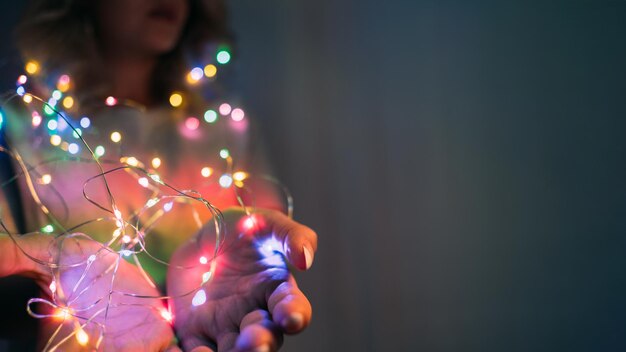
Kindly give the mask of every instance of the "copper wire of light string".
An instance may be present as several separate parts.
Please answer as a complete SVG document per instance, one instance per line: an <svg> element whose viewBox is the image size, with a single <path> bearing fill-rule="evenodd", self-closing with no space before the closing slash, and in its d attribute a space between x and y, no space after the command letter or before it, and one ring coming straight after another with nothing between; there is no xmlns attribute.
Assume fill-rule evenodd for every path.
<svg viewBox="0 0 626 352"><path fill-rule="evenodd" d="M95 325L99 333L95 346L96 350L105 337L109 309L124 306L144 306L159 312L158 308L152 304L126 303L112 304L113 294L134 298L163 300L188 296L193 294L210 283L214 276L215 260L224 248L224 220L221 211L207 200L198 191L177 189L160 178L155 171L142 166L124 165L105 170L99 158L66 116L42 99L29 93L24 93L51 110L67 124L89 153L93 159L77 157L45 160L35 165L25 162L18 151L0 147L0 151L10 156L19 165L19 172L1 185L3 187L23 176L26 182L30 196L49 221L60 231L53 236L50 246L59 246L68 240L78 241L81 237L93 241L90 236L73 232L87 225L102 222L115 222L120 233L104 243L87 259L74 263L61 263L62 249L58 248L56 260L45 261L29 254L22 246L0 217L0 226L23 255L37 264L47 267L52 273L52 284L60 283L62 269L85 267L68 296L60 284L52 293L52 300L33 298L27 302L27 313L38 319L58 318L58 314L41 314L32 309L34 304L42 304L63 312L63 320L50 337L44 349L52 352L88 325ZM209 270L210 276L197 287L176 296L137 294L113 289L122 256L131 256L143 279L152 287L156 286L141 263L137 255L142 253L152 260L162 265L184 270L196 268L199 264L186 266L178 265L173 266L152 254L146 247L146 237L163 218L166 211L160 206L154 214L148 212L162 202L188 204L199 202L210 212L215 241L212 256L206 260L212 263ZM39 175L38 169L47 164L59 161L70 161L82 163L96 163L99 172L86 179L82 186L82 197L92 205L113 215L87 220L65 229L40 198L34 185L31 173ZM151 191L149 201L129 215L129 220L122 218L107 179L107 175L128 170L135 178L146 176L148 180L147 188ZM233 181L230 187L234 189L237 202L248 217L254 213L256 201L255 196L245 183ZM107 292L86 307L69 307L88 292L96 282L111 274ZM293 199L287 188L275 179L265 175L251 175L245 180L257 178L278 186L286 200L287 216L291 218L293 213ZM92 181L102 178L109 205L102 204L90 196L87 187ZM102 272L86 281L88 271L103 254L116 254L115 260ZM193 218L199 229L195 243L199 247L205 231L197 209L191 205ZM69 319L76 321L74 330L55 344L52 343L59 335L63 324ZM128 244L121 241L121 247L117 251L112 248L128 230L135 234ZM226 172L232 179L234 160L229 154L224 160ZM59 198L69 219L69 207L56 187L50 187ZM95 307L106 299L106 305L88 317L83 315ZM5 100L3 106L20 95L13 94ZM146 110L141 106L127 105L140 111ZM252 199L249 204L244 201L244 193ZM105 317L103 322L95 321L100 316ZM148 219L142 222L142 215L148 215ZM164 194L164 189L171 191L171 195ZM106 163L116 163L102 159Z"/></svg>

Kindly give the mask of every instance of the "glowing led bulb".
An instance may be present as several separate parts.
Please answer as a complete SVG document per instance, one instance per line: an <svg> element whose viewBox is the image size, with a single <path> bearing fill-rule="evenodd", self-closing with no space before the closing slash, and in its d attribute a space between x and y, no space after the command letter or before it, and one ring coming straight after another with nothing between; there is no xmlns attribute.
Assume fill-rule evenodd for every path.
<svg viewBox="0 0 626 352"><path fill-rule="evenodd" d="M115 106L117 103L117 99L112 96L110 96L105 99L105 104L108 106Z"/></svg>
<svg viewBox="0 0 626 352"><path fill-rule="evenodd" d="M26 83L27 81L27 76L25 75L20 75L17 80L17 84L20 85L22 85Z"/></svg>
<svg viewBox="0 0 626 352"><path fill-rule="evenodd" d="M23 96L25 93L25 88L23 86L19 86L16 90L16 92L18 95Z"/></svg>
<svg viewBox="0 0 626 352"><path fill-rule="evenodd" d="M236 108L232 110L231 115L232 120L238 122L243 120L245 116L245 114L243 110L239 108Z"/></svg>
<svg viewBox="0 0 626 352"><path fill-rule="evenodd" d="M79 146L75 143L70 143L68 147L68 152L72 154L77 154L79 151Z"/></svg>
<svg viewBox="0 0 626 352"><path fill-rule="evenodd" d="M157 157L156 157L152 159L151 163L153 168L157 169L158 168L161 166L161 159Z"/></svg>
<svg viewBox="0 0 626 352"><path fill-rule="evenodd" d="M143 187L146 188L149 186L149 182L147 178L146 177L142 177L138 179L138 183Z"/></svg>
<svg viewBox="0 0 626 352"><path fill-rule="evenodd" d="M70 96L68 96L64 98L62 102L63 106L67 109L71 109L74 105L74 99Z"/></svg>
<svg viewBox="0 0 626 352"><path fill-rule="evenodd" d="M204 290L202 289L200 289L194 296L192 300L192 305L195 306L199 306L205 303L206 301L206 294Z"/></svg>
<svg viewBox="0 0 626 352"><path fill-rule="evenodd" d="M25 69L27 73L32 75L37 73L39 70L39 65L36 61L32 60L30 61L28 61L25 66Z"/></svg>
<svg viewBox="0 0 626 352"><path fill-rule="evenodd" d="M165 204L164 204L163 208L165 212L167 212L171 211L171 210L173 206L173 202L169 201L171 202L169 202Z"/></svg>
<svg viewBox="0 0 626 352"><path fill-rule="evenodd" d="M80 123L81 127L85 128L85 129L89 127L91 123L90 119L87 117L83 117L80 119Z"/></svg>
<svg viewBox="0 0 626 352"><path fill-rule="evenodd" d="M207 78L211 78L215 76L217 72L217 68L216 66L212 64L209 64L204 67L204 74Z"/></svg>
<svg viewBox="0 0 626 352"><path fill-rule="evenodd" d="M233 179L236 181L241 181L245 180L248 176L249 175L245 172L241 171L238 171L233 174Z"/></svg>
<svg viewBox="0 0 626 352"><path fill-rule="evenodd" d="M122 137L120 133L116 131L112 133L111 132L110 139L115 143L119 143L121 141Z"/></svg>
<svg viewBox="0 0 626 352"><path fill-rule="evenodd" d="M33 127L37 127L41 124L42 120L42 118L40 114L38 112L34 111L32 114L32 123Z"/></svg>
<svg viewBox="0 0 626 352"><path fill-rule="evenodd" d="M185 126L190 130L195 130L199 127L200 123L198 119L194 117L188 117L185 121Z"/></svg>
<svg viewBox="0 0 626 352"><path fill-rule="evenodd" d="M146 204L146 205L148 208L152 207L157 204L158 200L154 198L150 199Z"/></svg>
<svg viewBox="0 0 626 352"><path fill-rule="evenodd" d="M51 98L52 98L57 101L61 99L62 97L62 92L58 90L54 90L51 96Z"/></svg>
<svg viewBox="0 0 626 352"><path fill-rule="evenodd" d="M52 130L56 130L58 126L58 122L56 120L52 119L53 120L49 120L47 124L47 128L52 131Z"/></svg>
<svg viewBox="0 0 626 352"><path fill-rule="evenodd" d="M43 174L41 178L41 183L46 185L51 183L52 179L51 175L47 174Z"/></svg>
<svg viewBox="0 0 626 352"><path fill-rule="evenodd" d="M219 154L221 158L226 159L230 156L229 150L225 148L220 150Z"/></svg>
<svg viewBox="0 0 626 352"><path fill-rule="evenodd" d="M231 56L229 52L225 50L222 50L217 53L216 58L219 64L225 64L229 62L231 58Z"/></svg>
<svg viewBox="0 0 626 352"><path fill-rule="evenodd" d="M213 171L210 167L203 167L201 170L201 175L206 178L210 177Z"/></svg>
<svg viewBox="0 0 626 352"><path fill-rule="evenodd" d="M232 108L228 103L224 103L219 106L219 110L220 114L224 115L225 116L229 114L231 112Z"/></svg>
<svg viewBox="0 0 626 352"><path fill-rule="evenodd" d="M217 113L213 110L207 110L204 115L204 120L209 123L215 123L218 117Z"/></svg>
<svg viewBox="0 0 626 352"><path fill-rule="evenodd" d="M198 81L198 80L202 79L202 78L204 74L203 69L199 67L196 67L192 69L189 74L191 79L194 81Z"/></svg>
<svg viewBox="0 0 626 352"><path fill-rule="evenodd" d="M129 165L134 167L138 166L139 161L134 157L130 156L132 157L122 158L121 157L121 162L124 162Z"/></svg>
<svg viewBox="0 0 626 352"><path fill-rule="evenodd" d="M231 176L227 174L225 174L220 177L218 182L222 188L227 188L231 186L233 181Z"/></svg>
<svg viewBox="0 0 626 352"><path fill-rule="evenodd" d="M59 146L61 144L62 140L60 136L58 135L52 135L50 138L50 143L54 146Z"/></svg>
<svg viewBox="0 0 626 352"><path fill-rule="evenodd" d="M243 225L245 230L250 230L255 227L256 222L253 216L249 216L244 220Z"/></svg>
<svg viewBox="0 0 626 352"><path fill-rule="evenodd" d="M169 323L171 323L173 319L172 313L168 311L169 310L163 308L163 309L160 310L161 317Z"/></svg>
<svg viewBox="0 0 626 352"><path fill-rule="evenodd" d="M127 235L125 235L122 237L122 241L127 244L131 242L131 237Z"/></svg>
<svg viewBox="0 0 626 352"><path fill-rule="evenodd" d="M33 98L32 95L28 94L25 94L23 97L23 101L28 104L32 102Z"/></svg>
<svg viewBox="0 0 626 352"><path fill-rule="evenodd" d="M62 320L64 321L71 317L70 309L68 308L60 308L58 309L57 309L54 315L58 320Z"/></svg>
<svg viewBox="0 0 626 352"><path fill-rule="evenodd" d="M202 282L203 284L209 281L212 275L212 272L208 271L210 272L207 272L203 273L202 278Z"/></svg>
<svg viewBox="0 0 626 352"><path fill-rule="evenodd" d="M70 82L70 78L68 75L64 74L59 77L59 79L57 83L57 87L60 91L64 92L68 90L69 88Z"/></svg>
<svg viewBox="0 0 626 352"><path fill-rule="evenodd" d="M94 153L98 158L103 156L105 153L105 148L102 146L100 145L95 148Z"/></svg>
<svg viewBox="0 0 626 352"><path fill-rule="evenodd" d="M50 291L54 294L56 291L56 283L54 280L50 283L49 287Z"/></svg>
<svg viewBox="0 0 626 352"><path fill-rule="evenodd" d="M43 231L41 232L48 233L52 233L54 231L54 227L50 224L49 224L45 226L41 229Z"/></svg>
<svg viewBox="0 0 626 352"><path fill-rule="evenodd" d="M73 137L77 139L81 136L82 136L82 130L80 128L76 128L76 129L72 131L72 133Z"/></svg>
<svg viewBox="0 0 626 352"><path fill-rule="evenodd" d="M202 256L199 258L199 262L204 265L208 263L208 259L204 256Z"/></svg>
<svg viewBox="0 0 626 352"><path fill-rule="evenodd" d="M80 345L84 346L87 345L87 344L89 340L88 334L80 327L78 327L76 333L76 339Z"/></svg>
<svg viewBox="0 0 626 352"><path fill-rule="evenodd" d="M169 99L170 104L174 107L178 107L182 105L183 99L182 95L179 93L172 93Z"/></svg>

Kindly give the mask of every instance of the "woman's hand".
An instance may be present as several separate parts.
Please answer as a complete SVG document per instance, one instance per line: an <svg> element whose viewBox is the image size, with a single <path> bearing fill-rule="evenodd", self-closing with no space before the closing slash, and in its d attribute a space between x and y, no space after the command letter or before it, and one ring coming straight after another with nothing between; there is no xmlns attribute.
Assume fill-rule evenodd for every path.
<svg viewBox="0 0 626 352"><path fill-rule="evenodd" d="M63 236L56 239L52 236L36 234L16 237L17 242L27 254L43 262L58 263L61 267L54 272L48 265L39 264L25 256L6 235L0 235L0 248L2 255L0 262L0 276L16 274L34 278L42 288L45 300L52 302L52 293L56 292L58 307L53 308L47 304L34 304L30 307L35 313L51 315L43 320L45 343L58 327L59 331L50 341L49 349L68 337L56 350L93 351L102 332L97 324L104 324L104 334L97 351L181 351L175 346L171 346L174 335L162 301L157 299L131 297L124 293L155 297L160 295L157 289L151 286L135 266L120 258L119 254L80 234ZM79 327L93 317L92 323Z"/></svg>
<svg viewBox="0 0 626 352"><path fill-rule="evenodd" d="M171 303L173 307L175 329L185 351L265 351L276 350L281 346L283 333L291 334L300 332L308 325L312 314L310 303L299 289L285 262L285 258L294 266L301 270L306 270L311 266L317 245L317 235L310 229L275 211L260 211L249 217L239 209L231 209L223 213L225 237L216 259L211 262L213 247L201 244L197 239L190 241L176 252L170 262L167 281L168 295L173 296ZM216 266L211 278L207 277L212 265ZM202 286L203 280L208 282ZM180 267L194 267L185 269Z"/></svg>

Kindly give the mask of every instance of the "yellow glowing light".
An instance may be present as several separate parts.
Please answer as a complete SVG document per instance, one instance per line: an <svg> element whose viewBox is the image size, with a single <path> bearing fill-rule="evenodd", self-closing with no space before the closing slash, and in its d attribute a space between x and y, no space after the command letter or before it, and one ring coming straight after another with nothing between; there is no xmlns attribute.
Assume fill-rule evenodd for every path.
<svg viewBox="0 0 626 352"><path fill-rule="evenodd" d="M110 137L111 139L114 143L118 143L120 142L122 137L120 133L116 131L117 132L113 132Z"/></svg>
<svg viewBox="0 0 626 352"><path fill-rule="evenodd" d="M157 157L156 157L151 160L152 167L156 169L160 167L161 163L161 159Z"/></svg>
<svg viewBox="0 0 626 352"><path fill-rule="evenodd" d="M63 99L63 106L67 109L71 109L74 105L74 99L70 96L68 96Z"/></svg>
<svg viewBox="0 0 626 352"><path fill-rule="evenodd" d="M30 74L36 74L39 70L39 64L35 61L31 60L26 63L25 68L26 72Z"/></svg>
<svg viewBox="0 0 626 352"><path fill-rule="evenodd" d="M44 184L50 184L52 179L51 175L47 174L44 174L41 178L41 183Z"/></svg>
<svg viewBox="0 0 626 352"><path fill-rule="evenodd" d="M33 98L32 97L30 94L25 94L23 97L23 101L28 104L29 103L31 103Z"/></svg>
<svg viewBox="0 0 626 352"><path fill-rule="evenodd" d="M80 327L78 327L76 333L76 338L79 344L83 346L87 345L89 338L86 332Z"/></svg>
<svg viewBox="0 0 626 352"><path fill-rule="evenodd" d="M122 157L120 161L120 162L125 163L131 166L138 166L139 162L136 158L131 156L132 157Z"/></svg>
<svg viewBox="0 0 626 352"><path fill-rule="evenodd" d="M244 180L248 177L248 175L247 173L242 171L238 171L233 174L233 179L236 181L240 181L240 182Z"/></svg>
<svg viewBox="0 0 626 352"><path fill-rule="evenodd" d="M211 78L215 76L217 72L217 68L215 65L211 64L204 66L204 73L206 77Z"/></svg>
<svg viewBox="0 0 626 352"><path fill-rule="evenodd" d="M59 146L57 145L61 144L61 137L59 135L55 134L54 133L51 137L50 135L50 144L51 144L55 146Z"/></svg>
<svg viewBox="0 0 626 352"><path fill-rule="evenodd" d="M198 82L198 81L190 71L186 76L186 81L190 84L194 84Z"/></svg>
<svg viewBox="0 0 626 352"><path fill-rule="evenodd" d="M211 175L213 171L210 167L203 167L201 170L201 175L206 178L211 176Z"/></svg>
<svg viewBox="0 0 626 352"><path fill-rule="evenodd" d="M112 238L115 239L120 236L122 230L121 228L117 228L117 229L113 231Z"/></svg>
<svg viewBox="0 0 626 352"><path fill-rule="evenodd" d="M172 93L169 99L170 104L174 107L178 107L182 105L183 101L183 98L181 94L179 93Z"/></svg>
<svg viewBox="0 0 626 352"><path fill-rule="evenodd" d="M69 309L70 308L60 308L58 309L57 309L54 315L58 320L65 320L71 317L71 313Z"/></svg>

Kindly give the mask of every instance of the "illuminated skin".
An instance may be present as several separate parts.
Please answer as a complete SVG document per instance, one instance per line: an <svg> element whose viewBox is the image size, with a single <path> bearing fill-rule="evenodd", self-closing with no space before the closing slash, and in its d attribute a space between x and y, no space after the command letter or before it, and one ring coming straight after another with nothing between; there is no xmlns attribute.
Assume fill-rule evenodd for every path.
<svg viewBox="0 0 626 352"><path fill-rule="evenodd" d="M205 288L188 295L172 300L175 327L185 351L275 351L281 346L283 333L291 334L300 332L309 324L312 312L310 303L298 287L286 264L284 257L294 266L301 270L310 268L317 245L317 236L312 230L275 211L261 211L255 214L253 223L247 222L248 218L241 209L231 209L224 213L226 239L215 262L216 270ZM200 246L192 239L176 252L170 263L167 285L169 294L179 296L194 290L202 283L203 273L209 270L212 263L202 259L211 257L211 247L204 245ZM180 270L175 266L196 267L189 270ZM198 262L207 264L198 266Z"/></svg>
<svg viewBox="0 0 626 352"><path fill-rule="evenodd" d="M81 236L64 237L62 242L57 243L49 236L25 235L17 238L20 246L33 257L48 262L50 258L59 257L61 266L79 263L86 264L70 269L60 269L53 287L59 296L57 302L71 302L68 306L76 316L89 317L105 307L110 286L112 274L100 275L120 257L115 253L104 251L101 244ZM98 349L102 351L181 351L172 342L174 335L168 321L162 317L163 304L155 299L141 299L113 294L106 324L106 334ZM50 301L52 276L51 268L36 263L22 254L6 235L0 235L0 277L11 275L20 275L34 278L41 288L45 298ZM128 292L150 296L159 296L158 291L147 283L135 266L120 259L113 290L120 292ZM81 345L75 335L61 345L58 350L86 351L94 349L100 331L92 324L84 327L88 337ZM44 329L49 336L59 325L63 324L61 332L52 342L51 347L74 331L79 320L68 315L64 322L62 317L47 318ZM97 258L76 290L72 291L85 269L87 260L92 253ZM93 320L100 323L104 323L104 311ZM31 308L38 313L47 306L40 304ZM93 304L99 298L104 299L87 311L79 311ZM87 282L92 284L91 289L81 293ZM59 309L48 314L58 314ZM161 307L158 310L149 307Z"/></svg>

